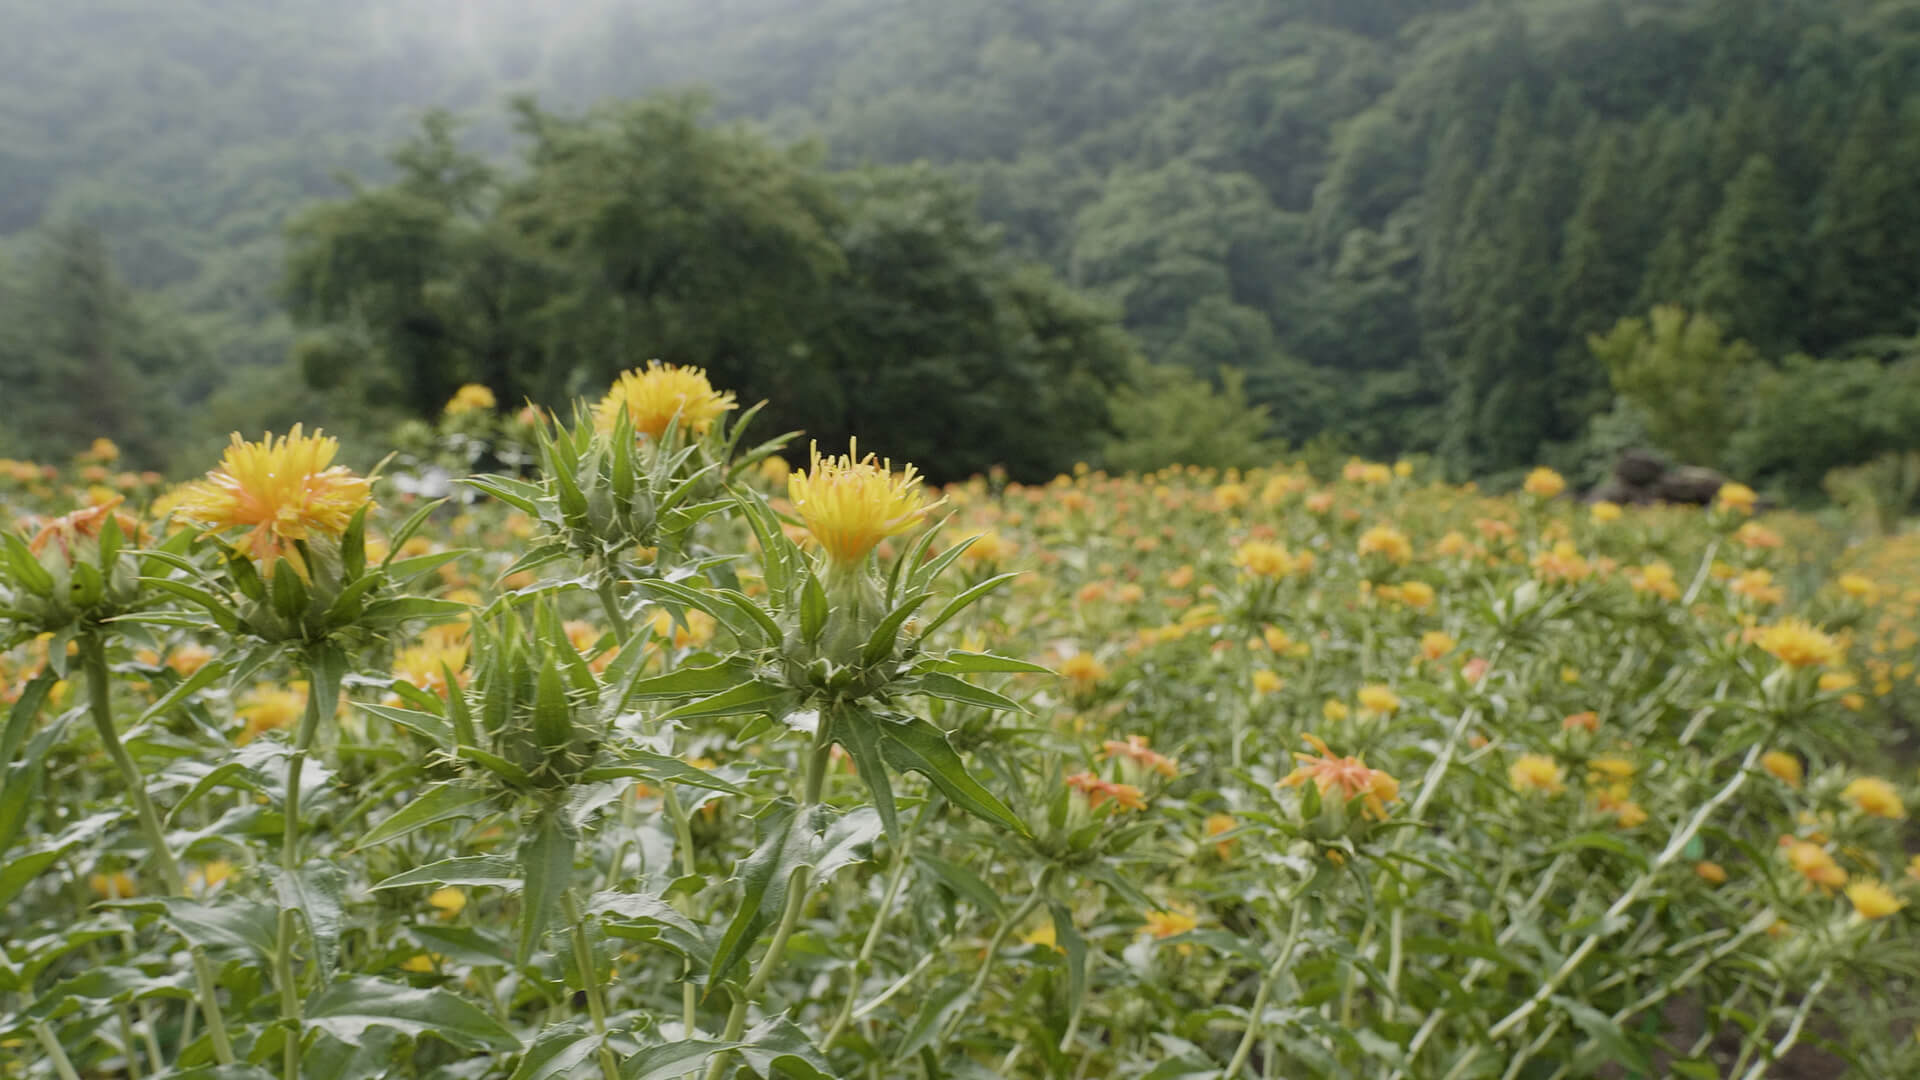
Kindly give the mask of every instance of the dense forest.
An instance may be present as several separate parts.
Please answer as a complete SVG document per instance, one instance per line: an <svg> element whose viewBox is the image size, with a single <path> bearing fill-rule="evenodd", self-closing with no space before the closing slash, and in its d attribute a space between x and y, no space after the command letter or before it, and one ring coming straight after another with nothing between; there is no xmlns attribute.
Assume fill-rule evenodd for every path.
<svg viewBox="0 0 1920 1080"><path fill-rule="evenodd" d="M1646 441L1799 495L1815 492L1826 470L1920 443L1920 4L1890 0L921 0L665 0L554 5L194 0L157 9L126 0L6 1L0 78L0 230L10 235L0 293L0 384L25 405L0 418L0 452L56 452L110 429L152 463L231 427L308 416L349 424L428 414L463 380L554 402L648 356L703 364L825 440L856 430L951 476L998 460L1034 476L1087 457L1133 462L1206 453L1168 423L1220 430L1261 415L1272 438L1371 455L1434 454L1453 474L1498 477L1543 460L1589 479L1620 446Z"/></svg>

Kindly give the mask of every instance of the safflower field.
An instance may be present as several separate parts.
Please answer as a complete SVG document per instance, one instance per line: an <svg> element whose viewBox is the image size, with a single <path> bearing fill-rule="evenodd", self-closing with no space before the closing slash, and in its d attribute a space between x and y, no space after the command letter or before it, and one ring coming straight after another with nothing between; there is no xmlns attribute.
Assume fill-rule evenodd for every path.
<svg viewBox="0 0 1920 1080"><path fill-rule="evenodd" d="M1920 544L1911 536L1860 543L1730 484L1710 510L1582 505L1544 468L1510 497L1432 481L1411 463L1116 476L1085 470L1036 487L985 477L937 491L866 447L817 447L796 466L741 437L752 414L693 370L650 365L568 417L502 414L482 387L461 392L442 427L491 466L439 498L341 466L333 440L300 430L233 443L202 480L176 487L116 470L110 441L67 466L0 462L0 764L0 1074L10 1077L420 1078L927 1077L1708 1077L1920 1075L1911 902L1920 891L1908 733L1920 709Z"/></svg>

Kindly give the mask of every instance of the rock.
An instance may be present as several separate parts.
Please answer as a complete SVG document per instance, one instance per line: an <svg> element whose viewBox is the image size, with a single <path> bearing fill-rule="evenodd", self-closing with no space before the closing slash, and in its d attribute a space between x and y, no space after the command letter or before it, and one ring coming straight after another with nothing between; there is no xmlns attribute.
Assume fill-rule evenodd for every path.
<svg viewBox="0 0 1920 1080"><path fill-rule="evenodd" d="M1652 486L1655 496L1665 502L1703 506L1711 504L1722 486L1727 483L1727 478L1715 470L1697 466L1681 466L1667 472Z"/></svg>
<svg viewBox="0 0 1920 1080"><path fill-rule="evenodd" d="M1636 488L1651 487L1661 480L1667 469L1666 461L1655 452L1643 449L1628 449L1621 454L1613 470L1613 477L1627 487Z"/></svg>
<svg viewBox="0 0 1920 1080"><path fill-rule="evenodd" d="M1629 485L1616 478L1611 478L1592 489L1585 495L1585 500L1590 503L1605 501L1623 505L1643 505L1652 502L1652 496L1649 489Z"/></svg>

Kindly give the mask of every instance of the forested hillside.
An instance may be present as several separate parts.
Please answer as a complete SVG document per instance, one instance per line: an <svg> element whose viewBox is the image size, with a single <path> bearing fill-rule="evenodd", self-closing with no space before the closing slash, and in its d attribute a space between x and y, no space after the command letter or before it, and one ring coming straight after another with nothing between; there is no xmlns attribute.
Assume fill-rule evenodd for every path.
<svg viewBox="0 0 1920 1080"><path fill-rule="evenodd" d="M0 304L31 305L39 224L98 228L129 286L160 293L229 385L206 415L223 422L261 400L233 370L271 371L289 352L282 226L348 171L378 185L403 173L384 162L429 104L466 111L463 146L514 175L509 92L532 92L553 116L670 87L707 86L717 120L750 120L775 142L819 139L826 185L846 189L834 170L922 161L969 189L1010 250L1113 306L1144 357L1212 377L1236 367L1280 436L1297 443L1319 437L1364 454L1435 452L1458 474L1495 474L1541 459L1580 471L1662 423L1622 400L1587 339L1664 304L1704 315L1739 349L1700 362L1734 371L1715 463L1806 491L1824 470L1914 441L1920 410L1912 362L1920 266L1920 5L1892 0L1191 0L1040 0L584 3L527 16L513 6L184 2L157 16L134 3L5 4L16 33L0 44L0 227L15 232L14 286ZM1809 419L1779 405L1816 398L1834 419L1879 410L1809 461L1780 461L1774 424ZM46 364L46 351L0 338L0 365ZM332 333L366 312L308 306L304 317ZM544 378L587 377L633 358L607 357Z"/></svg>

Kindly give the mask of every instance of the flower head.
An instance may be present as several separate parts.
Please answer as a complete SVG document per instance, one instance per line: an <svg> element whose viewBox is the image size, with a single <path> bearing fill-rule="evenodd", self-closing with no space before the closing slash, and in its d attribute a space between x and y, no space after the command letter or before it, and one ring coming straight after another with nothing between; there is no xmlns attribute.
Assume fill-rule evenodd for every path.
<svg viewBox="0 0 1920 1080"><path fill-rule="evenodd" d="M1761 648L1791 667L1800 668L1825 665L1836 661L1840 654L1839 644L1831 637L1800 618L1789 618L1765 628L1758 634L1758 642Z"/></svg>
<svg viewBox="0 0 1920 1080"><path fill-rule="evenodd" d="M1550 468L1538 467L1531 471L1525 479L1523 487L1527 493L1542 498L1554 498L1566 489L1566 482L1560 474Z"/></svg>
<svg viewBox="0 0 1920 1080"><path fill-rule="evenodd" d="M1783 836L1782 842L1789 864L1809 882L1830 890L1846 884L1848 876L1845 870L1838 865L1824 847L1812 842Z"/></svg>
<svg viewBox="0 0 1920 1080"><path fill-rule="evenodd" d="M1538 754L1523 754L1509 766L1509 780L1515 790L1522 792L1537 791L1549 794L1557 794L1565 790L1564 769L1550 757Z"/></svg>
<svg viewBox="0 0 1920 1080"><path fill-rule="evenodd" d="M493 390L482 384L470 383L461 386L443 408L444 415L457 415L477 411L489 411L495 408L497 403Z"/></svg>
<svg viewBox="0 0 1920 1080"><path fill-rule="evenodd" d="M706 434L714 421L737 406L733 392L716 392L703 369L662 364L654 359L643 369L633 369L622 374L594 410L596 426L601 430L611 430L624 409L637 435L659 439L678 416L681 427L698 436Z"/></svg>
<svg viewBox="0 0 1920 1080"><path fill-rule="evenodd" d="M1312 779L1321 796L1336 795L1346 801L1363 797L1366 815L1380 821L1387 817L1386 803L1398 800L1399 782L1386 772L1368 767L1359 757L1335 757L1325 742L1308 733L1304 738L1317 753L1294 752L1298 767L1278 784L1285 787L1298 786Z"/></svg>
<svg viewBox="0 0 1920 1080"><path fill-rule="evenodd" d="M816 443L812 449L811 467L789 476L789 497L808 531L837 565L859 564L882 540L915 527L931 508L925 503L915 469L910 465L896 476L889 460L878 460L871 454L859 459L856 442L850 442L847 456L822 458Z"/></svg>
<svg viewBox="0 0 1920 1080"><path fill-rule="evenodd" d="M1357 543L1357 553L1362 557L1378 554L1395 563L1406 563L1412 556L1412 545L1404 534L1388 526L1374 526L1363 532Z"/></svg>
<svg viewBox="0 0 1920 1080"><path fill-rule="evenodd" d="M1859 881L1847 886L1844 893L1857 913L1864 919L1877 920L1894 914L1906 907L1905 902L1898 899L1893 892L1884 885L1875 881Z"/></svg>
<svg viewBox="0 0 1920 1080"><path fill-rule="evenodd" d="M1234 553L1234 564L1250 576L1272 578L1285 576L1295 569L1295 562L1283 546L1263 541L1250 541L1239 546Z"/></svg>
<svg viewBox="0 0 1920 1080"><path fill-rule="evenodd" d="M1802 782L1804 773L1803 768L1798 758L1789 753L1775 750L1763 754L1759 762L1764 770L1790 787L1798 788Z"/></svg>
<svg viewBox="0 0 1920 1080"><path fill-rule="evenodd" d="M1383 685L1368 685L1360 689L1357 694L1357 700L1364 711L1381 716L1391 716L1401 708L1401 699L1390 688Z"/></svg>
<svg viewBox="0 0 1920 1080"><path fill-rule="evenodd" d="M1594 503L1590 509L1590 514L1593 521L1604 524L1618 520L1622 515L1623 511L1620 505L1611 501L1602 500Z"/></svg>
<svg viewBox="0 0 1920 1080"><path fill-rule="evenodd" d="M267 685L256 686L242 696L236 713L244 722L243 730L236 740L237 744L245 744L267 731L290 728L299 723L306 708L306 694L304 684L297 683L290 687Z"/></svg>
<svg viewBox="0 0 1920 1080"><path fill-rule="evenodd" d="M1756 502L1756 493L1746 485L1735 482L1730 482L1722 485L1716 496L1715 505L1719 508L1746 514L1752 513Z"/></svg>
<svg viewBox="0 0 1920 1080"><path fill-rule="evenodd" d="M1444 631L1432 630L1423 634L1419 644L1422 658L1432 661L1442 659L1455 648L1457 643L1453 637Z"/></svg>
<svg viewBox="0 0 1920 1080"><path fill-rule="evenodd" d="M1144 793L1133 785L1108 781L1090 772L1082 772L1065 778L1065 783L1086 798L1091 809L1096 809L1111 800L1122 810L1137 811L1147 809Z"/></svg>
<svg viewBox="0 0 1920 1080"><path fill-rule="evenodd" d="M1150 749L1147 737L1140 735L1128 735L1124 741L1114 740L1103 741L1102 759L1121 758L1142 772L1154 772L1168 778L1178 776L1178 762Z"/></svg>
<svg viewBox="0 0 1920 1080"><path fill-rule="evenodd" d="M74 548L80 541L97 539L110 518L115 521L123 536L132 544L139 541L139 523L134 517L116 509L124 499L116 495L102 502L44 522L29 540L29 549L38 556L50 543L57 543L63 556L69 560L74 558Z"/></svg>
<svg viewBox="0 0 1920 1080"><path fill-rule="evenodd" d="M1145 913L1146 924L1144 929L1157 939L1162 939L1193 931L1198 925L1198 921L1190 908L1183 905L1172 905L1169 910L1149 911Z"/></svg>
<svg viewBox="0 0 1920 1080"><path fill-rule="evenodd" d="M1875 777L1862 777L1849 782L1842 792L1842 797L1853 803L1860 812L1872 816L1893 819L1900 819L1906 816L1903 803L1897 791L1885 780Z"/></svg>
<svg viewBox="0 0 1920 1080"><path fill-rule="evenodd" d="M250 527L241 545L252 558L268 563L283 554L299 558L290 543L319 535L337 538L345 532L357 512L370 503L370 481L332 463L339 442L316 431L308 436L297 423L284 437L263 436L260 442L248 442L235 432L219 466L204 479L187 486L175 507L180 516L209 528Z"/></svg>

